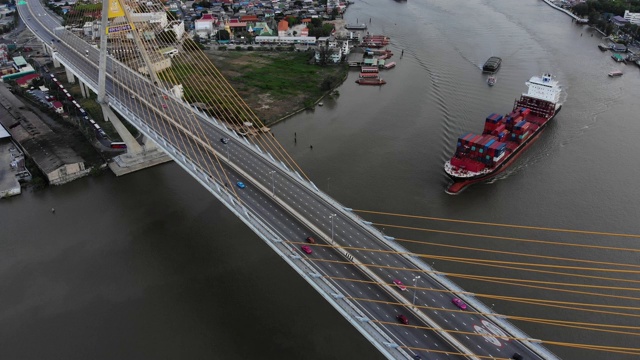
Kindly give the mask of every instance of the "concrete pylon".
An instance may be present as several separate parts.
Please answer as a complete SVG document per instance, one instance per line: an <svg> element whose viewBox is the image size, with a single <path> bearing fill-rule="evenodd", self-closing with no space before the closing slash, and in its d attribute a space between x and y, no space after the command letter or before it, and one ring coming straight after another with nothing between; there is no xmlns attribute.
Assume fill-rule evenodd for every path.
<svg viewBox="0 0 640 360"><path fill-rule="evenodd" d="M74 74L70 71L68 67L66 67L65 70L67 78L67 81L72 84L76 83L75 82L75 78Z"/></svg>
<svg viewBox="0 0 640 360"><path fill-rule="evenodd" d="M142 141L144 145L141 146L112 111L107 104L101 104L105 118L111 121L123 140L127 146L127 153L117 156L109 163L109 167L116 176L121 176L133 172L170 161L172 160L163 150L159 149L155 143L146 137L142 136Z"/></svg>
<svg viewBox="0 0 640 360"><path fill-rule="evenodd" d="M145 151L149 151L156 150L163 151L159 149L155 142L149 139L148 137L144 136L143 135L142 140Z"/></svg>
<svg viewBox="0 0 640 360"><path fill-rule="evenodd" d="M80 80L79 79L79 83L82 97L85 98L85 99L90 97L89 89L88 88L85 84L85 83Z"/></svg>
<svg viewBox="0 0 640 360"><path fill-rule="evenodd" d="M102 109L104 118L109 120L113 125L115 129L126 144L127 148L127 154L134 155L143 152L143 148L131 134L121 121L109 107L109 106L105 104L101 104Z"/></svg>
<svg viewBox="0 0 640 360"><path fill-rule="evenodd" d="M54 67L57 68L59 68L61 65L59 61L55 58L55 52L52 57Z"/></svg>

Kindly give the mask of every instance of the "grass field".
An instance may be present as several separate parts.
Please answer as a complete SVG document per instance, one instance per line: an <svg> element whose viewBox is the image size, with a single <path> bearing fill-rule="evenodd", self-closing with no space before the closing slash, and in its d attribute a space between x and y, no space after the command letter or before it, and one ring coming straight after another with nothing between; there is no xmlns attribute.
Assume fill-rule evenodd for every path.
<svg viewBox="0 0 640 360"><path fill-rule="evenodd" d="M262 122L268 124L273 122L294 111L311 106L329 90L342 82L348 69L344 65L320 67L309 62L312 54L304 52L223 51L211 50L205 52L213 65L225 79L223 84L228 83ZM160 78L171 83L192 84L196 85L185 86L185 95L189 101L202 102L229 110L230 105L223 100L215 100L218 93L211 82L215 81L218 87L221 81L217 79L204 79L199 75L202 64L180 61L174 61L171 73L159 73Z"/></svg>

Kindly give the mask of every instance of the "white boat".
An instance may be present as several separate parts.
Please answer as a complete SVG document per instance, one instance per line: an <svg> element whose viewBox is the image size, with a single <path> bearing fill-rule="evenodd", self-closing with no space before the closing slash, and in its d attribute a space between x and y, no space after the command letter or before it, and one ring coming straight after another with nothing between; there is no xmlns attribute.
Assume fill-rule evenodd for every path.
<svg viewBox="0 0 640 360"><path fill-rule="evenodd" d="M619 77L623 75L623 72L622 72L618 70L615 70L611 72L607 75L610 77Z"/></svg>
<svg viewBox="0 0 640 360"><path fill-rule="evenodd" d="M497 80L498 79L494 76L489 76L487 79L487 84L490 86L492 86L496 84Z"/></svg>

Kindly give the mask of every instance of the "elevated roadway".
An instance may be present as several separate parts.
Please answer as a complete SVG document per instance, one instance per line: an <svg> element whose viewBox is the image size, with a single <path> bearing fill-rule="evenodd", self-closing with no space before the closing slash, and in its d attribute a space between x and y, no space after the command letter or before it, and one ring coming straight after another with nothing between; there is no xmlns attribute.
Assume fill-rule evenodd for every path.
<svg viewBox="0 0 640 360"><path fill-rule="evenodd" d="M391 359L407 359L419 354L424 358L435 359L464 358L509 358L516 352L528 359L552 359L556 357L503 319L493 315L491 310L470 295L453 295L451 291L463 291L452 283L371 226L325 194L263 149L232 132L220 121L210 118L124 65L108 56L106 92L109 105L167 152L172 158L232 211L303 277L385 356ZM51 14L36 0L28 0L25 5L18 5L20 15L30 29L51 48L55 47L54 59L60 62L92 90L98 92L98 75L99 50L60 26L59 20ZM299 247L309 235L318 240L311 254L304 253ZM454 296L462 298L470 307L465 311L459 310L451 301ZM400 314L406 315L410 325L400 324L395 317ZM392 283L396 278L410 288L403 290ZM247 187L242 189L236 187L236 181L243 181ZM221 142L220 138L230 138L228 143Z"/></svg>

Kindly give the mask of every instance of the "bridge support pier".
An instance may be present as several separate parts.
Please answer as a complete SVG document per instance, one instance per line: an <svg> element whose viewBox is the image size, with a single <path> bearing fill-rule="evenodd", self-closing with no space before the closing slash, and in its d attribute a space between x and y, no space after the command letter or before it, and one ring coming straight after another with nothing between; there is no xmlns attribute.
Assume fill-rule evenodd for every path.
<svg viewBox="0 0 640 360"><path fill-rule="evenodd" d="M55 58L55 53L53 53L52 56L53 65L55 68L59 68L61 65L59 61Z"/></svg>
<svg viewBox="0 0 640 360"><path fill-rule="evenodd" d="M51 52L48 47L44 41L39 41L42 43L42 47L43 51L42 49L44 55L51 55Z"/></svg>
<svg viewBox="0 0 640 360"><path fill-rule="evenodd" d="M109 167L116 176L120 176L160 164L171 161L171 158L163 151L157 147L155 143L141 134L139 140L135 139L128 130L108 105L102 104L104 118L110 121L127 146L127 152L114 158L112 162L109 163Z"/></svg>
<svg viewBox="0 0 640 360"><path fill-rule="evenodd" d="M85 98L85 99L90 97L90 91L86 84L80 80L79 81L80 89L82 97Z"/></svg>
<svg viewBox="0 0 640 360"><path fill-rule="evenodd" d="M68 67L66 67L65 70L67 78L67 80L69 83L74 84L75 82L75 78L74 74L70 71ZM82 89L82 82L80 82L81 87Z"/></svg>

